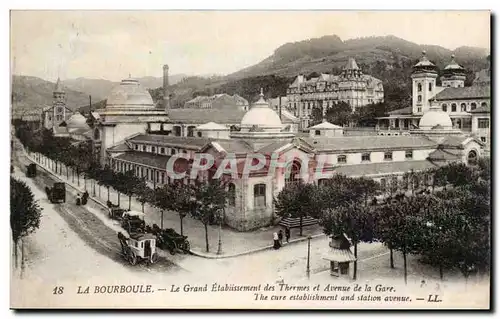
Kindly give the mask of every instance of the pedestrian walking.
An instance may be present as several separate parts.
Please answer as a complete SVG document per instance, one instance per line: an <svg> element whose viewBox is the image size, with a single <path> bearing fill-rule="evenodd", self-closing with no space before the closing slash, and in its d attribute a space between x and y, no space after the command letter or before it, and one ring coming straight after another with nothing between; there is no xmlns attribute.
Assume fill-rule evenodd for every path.
<svg viewBox="0 0 500 319"><path fill-rule="evenodd" d="M274 249L278 249L280 248L280 244L278 235L275 231L273 234L274 245L273 246Z"/></svg>
<svg viewBox="0 0 500 319"><path fill-rule="evenodd" d="M289 243L290 237L290 229L291 228L287 227L286 226L285 231L286 242Z"/></svg>
<svg viewBox="0 0 500 319"><path fill-rule="evenodd" d="M278 233L278 238L281 246L282 244L283 246L283 231L280 229Z"/></svg>

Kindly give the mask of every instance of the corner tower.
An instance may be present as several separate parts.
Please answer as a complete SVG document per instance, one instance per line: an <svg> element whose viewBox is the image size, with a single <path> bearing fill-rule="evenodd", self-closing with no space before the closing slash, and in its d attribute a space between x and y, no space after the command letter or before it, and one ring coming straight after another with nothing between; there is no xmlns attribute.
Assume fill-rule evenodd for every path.
<svg viewBox="0 0 500 319"><path fill-rule="evenodd" d="M436 93L436 81L437 75L436 66L427 59L425 51L423 51L422 56L417 64L413 68L413 72L411 76L412 80L412 114L422 114L428 111L430 107L429 99L433 97Z"/></svg>
<svg viewBox="0 0 500 319"><path fill-rule="evenodd" d="M461 66L455 62L455 56L452 54L450 63L444 68L443 72L443 76L441 78L443 88L444 87L453 87L455 88L460 87L464 87L464 83L466 78L465 73L465 69Z"/></svg>

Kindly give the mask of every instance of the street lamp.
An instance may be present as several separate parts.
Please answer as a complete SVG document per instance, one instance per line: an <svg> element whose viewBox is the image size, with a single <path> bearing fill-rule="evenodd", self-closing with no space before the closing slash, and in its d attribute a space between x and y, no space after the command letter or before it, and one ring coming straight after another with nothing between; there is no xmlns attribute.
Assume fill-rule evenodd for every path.
<svg viewBox="0 0 500 319"><path fill-rule="evenodd" d="M217 255L223 254L222 253L222 244L221 231L221 227L223 218L225 215L225 208L222 209L224 210L219 210L219 224L218 241L218 246Z"/></svg>
<svg viewBox="0 0 500 319"><path fill-rule="evenodd" d="M307 237L308 241L308 245L307 262L307 270L306 268L307 277L310 278L310 242L312 238L310 235Z"/></svg>

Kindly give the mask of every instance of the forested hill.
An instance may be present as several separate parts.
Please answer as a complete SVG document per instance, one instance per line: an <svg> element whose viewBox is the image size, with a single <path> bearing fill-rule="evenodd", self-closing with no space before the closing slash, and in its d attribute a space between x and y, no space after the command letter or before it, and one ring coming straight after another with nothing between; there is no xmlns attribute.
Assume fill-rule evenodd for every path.
<svg viewBox="0 0 500 319"><path fill-rule="evenodd" d="M194 77L186 78L172 87L173 94L172 103L174 107L182 107L184 102L200 94L214 94L219 93L238 94L251 101L256 101L261 87L264 87L265 94L268 98L286 94L287 87L300 72L308 77L314 76L322 72L339 74L349 58L353 56L364 73L369 74L382 80L385 88L386 102L393 104L390 109L408 106L411 92L410 88L412 67L421 56L424 49L429 59L436 64L439 69L444 69L454 53L457 62L467 69L467 77L466 86L472 82L475 72L487 67L487 57L490 53L486 49L462 46L454 50L450 50L436 45L421 45L392 36L362 38L343 41L337 36L331 35L319 38L285 44L276 49L273 55L253 66L223 77L206 78ZM160 96L162 92L153 89L153 97Z"/></svg>

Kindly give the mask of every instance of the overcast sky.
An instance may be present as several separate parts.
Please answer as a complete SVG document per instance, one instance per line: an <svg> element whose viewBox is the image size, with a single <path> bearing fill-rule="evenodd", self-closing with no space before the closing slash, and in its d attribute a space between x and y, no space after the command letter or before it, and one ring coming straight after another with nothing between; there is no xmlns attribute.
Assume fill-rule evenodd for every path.
<svg viewBox="0 0 500 319"><path fill-rule="evenodd" d="M227 74L257 63L272 54L275 49L284 43L335 34L343 40L367 36L394 35L419 44L435 44L451 49L464 45L490 48L490 13L485 11L425 12L354 12L323 11L265 12L218 12L114 11L12 11L11 16L11 43L14 73L36 76L53 81L59 76L63 79L82 77L107 79L117 81L126 77L161 76L163 63L169 64L171 74Z"/></svg>

